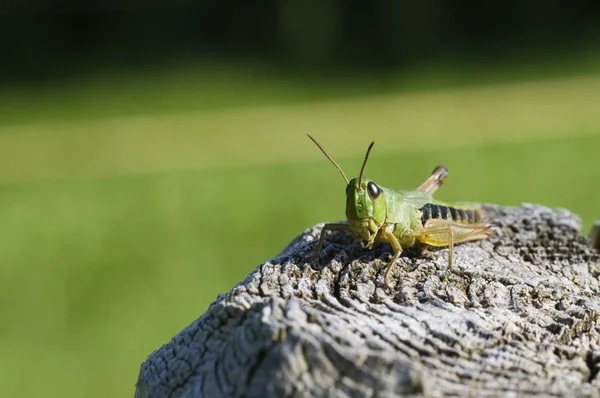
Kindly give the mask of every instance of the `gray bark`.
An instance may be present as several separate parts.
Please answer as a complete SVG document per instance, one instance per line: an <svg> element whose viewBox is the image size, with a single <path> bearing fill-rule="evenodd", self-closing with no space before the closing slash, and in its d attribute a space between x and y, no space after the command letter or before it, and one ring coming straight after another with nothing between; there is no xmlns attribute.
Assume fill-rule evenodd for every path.
<svg viewBox="0 0 600 398"><path fill-rule="evenodd" d="M600 396L600 326L599 254L580 233L579 219L567 211L529 205L513 208L485 205L484 210L499 226L496 238L454 246L454 273L447 270L448 249L412 248L404 252L394 267L391 290L383 286L383 270L392 253L388 244L366 250L346 232L330 232L321 257L322 269L316 270L310 266L322 224L303 232L278 256L255 269L228 293L220 296L201 317L148 357L141 368L135 397L324 397L551 396Z"/></svg>

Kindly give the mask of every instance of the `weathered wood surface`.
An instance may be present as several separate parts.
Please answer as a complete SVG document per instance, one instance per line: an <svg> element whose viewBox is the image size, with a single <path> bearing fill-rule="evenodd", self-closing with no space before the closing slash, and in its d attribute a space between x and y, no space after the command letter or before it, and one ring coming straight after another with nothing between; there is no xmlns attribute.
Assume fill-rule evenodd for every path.
<svg viewBox="0 0 600 398"><path fill-rule="evenodd" d="M245 280L233 288L229 294L219 296L205 314L148 357L141 368L135 397L304 397L487 396L600 396L600 297L598 253L580 233L579 218L564 210L554 210L532 205L510 208L488 205L485 211L500 225L497 238L455 246L454 274L447 270L448 249L410 250L401 257L393 272L394 288L384 288L382 271L392 252L387 244L366 251L346 232L332 232L321 258L322 270L313 270L308 264L313 257L320 226L310 229L295 239L281 254L252 271Z"/></svg>

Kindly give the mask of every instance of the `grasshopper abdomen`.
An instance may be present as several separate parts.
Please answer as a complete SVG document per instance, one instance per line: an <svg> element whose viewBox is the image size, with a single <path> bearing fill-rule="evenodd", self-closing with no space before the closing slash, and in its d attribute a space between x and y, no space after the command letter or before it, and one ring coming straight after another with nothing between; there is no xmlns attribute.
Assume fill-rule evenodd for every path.
<svg viewBox="0 0 600 398"><path fill-rule="evenodd" d="M481 212L477 209L471 209L461 208L431 203L427 203L421 210L422 214L421 218L421 222L423 225L428 221L432 219L439 219L452 221L460 223L471 224L481 223L483 219Z"/></svg>

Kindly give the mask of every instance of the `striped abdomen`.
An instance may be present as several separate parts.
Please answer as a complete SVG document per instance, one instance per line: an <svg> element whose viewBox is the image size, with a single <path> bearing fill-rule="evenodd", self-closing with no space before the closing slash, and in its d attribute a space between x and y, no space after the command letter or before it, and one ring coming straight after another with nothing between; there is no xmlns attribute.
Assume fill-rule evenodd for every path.
<svg viewBox="0 0 600 398"><path fill-rule="evenodd" d="M447 206L435 204L427 204L421 209L422 213L421 221L424 225L429 219L442 219L449 220L465 224L473 224L482 222L482 217L481 212L476 209L463 209Z"/></svg>

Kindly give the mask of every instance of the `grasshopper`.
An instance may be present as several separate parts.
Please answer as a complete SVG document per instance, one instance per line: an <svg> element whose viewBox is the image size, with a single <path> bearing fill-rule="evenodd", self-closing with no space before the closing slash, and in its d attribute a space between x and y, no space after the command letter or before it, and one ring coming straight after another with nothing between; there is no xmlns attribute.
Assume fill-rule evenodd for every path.
<svg viewBox="0 0 600 398"><path fill-rule="evenodd" d="M417 241L430 246L440 247L449 246L448 267L452 271L453 246L458 243L489 238L494 234L493 224L484 222L482 210L474 206L463 204L451 204L436 200L432 196L445 180L448 174L447 168L443 166L436 167L429 178L414 190L394 190L380 186L368 178L363 178L363 173L374 142L368 147L358 178L348 179L342 169L315 139L308 133L309 137L338 170L346 182L346 216L348 223L328 223L322 228L314 262L319 265L319 256L325 241L326 232L332 230L348 230L361 241L362 246L371 249L375 242L389 243L393 251L392 259L386 266L384 276L384 285L389 286L389 277L393 266L401 254L403 248L411 247Z"/></svg>

